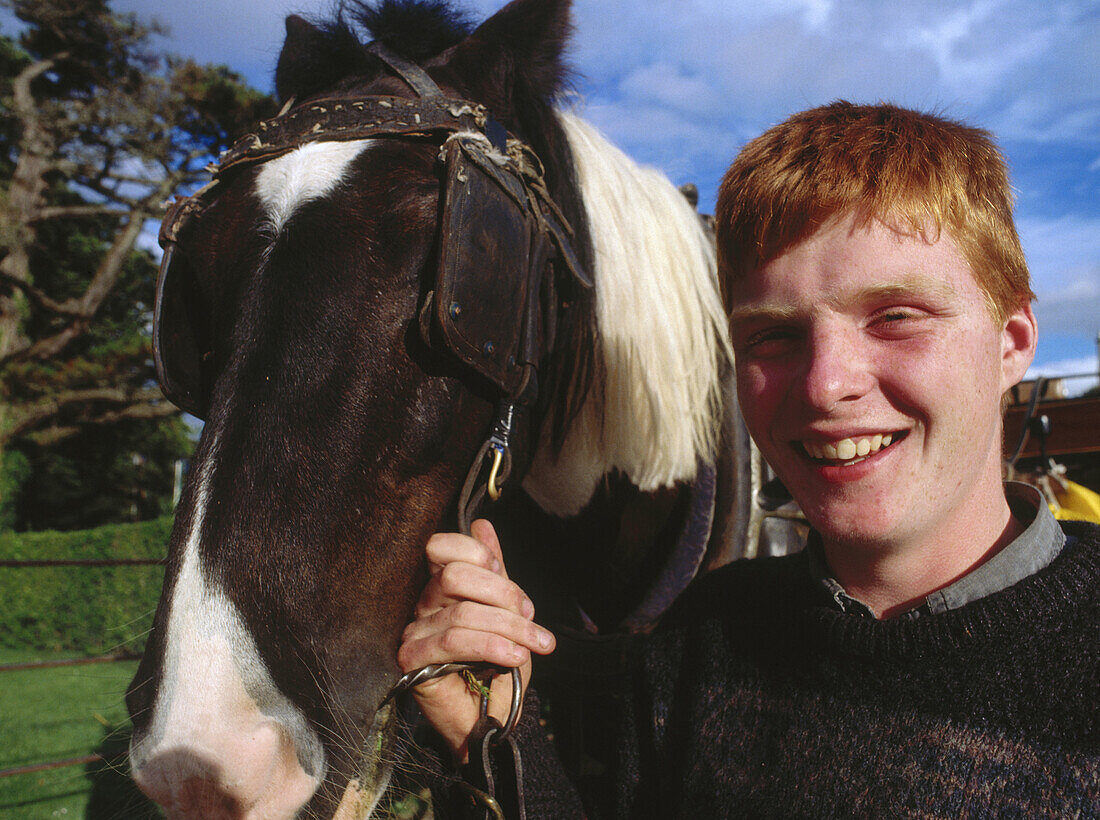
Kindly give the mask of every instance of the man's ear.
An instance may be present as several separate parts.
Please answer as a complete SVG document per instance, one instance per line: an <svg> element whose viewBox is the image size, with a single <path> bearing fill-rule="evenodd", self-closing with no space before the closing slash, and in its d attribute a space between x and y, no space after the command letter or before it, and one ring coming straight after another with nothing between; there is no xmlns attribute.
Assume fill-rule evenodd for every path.
<svg viewBox="0 0 1100 820"><path fill-rule="evenodd" d="M1037 341L1037 324L1031 305L1028 303L1009 314L1002 332L1002 392L1006 391L1022 380L1034 358Z"/></svg>

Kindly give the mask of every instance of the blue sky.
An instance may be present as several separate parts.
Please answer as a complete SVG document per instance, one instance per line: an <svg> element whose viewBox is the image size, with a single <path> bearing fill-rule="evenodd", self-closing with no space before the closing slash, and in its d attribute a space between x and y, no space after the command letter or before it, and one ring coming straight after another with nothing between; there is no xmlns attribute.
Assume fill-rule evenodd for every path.
<svg viewBox="0 0 1100 820"><path fill-rule="evenodd" d="M1046 374L1096 372L1100 306L1100 0L1037 1L1033 0L909 0L590 0L574 0L576 32L570 56L578 74L576 106L636 160L663 169L676 183L696 182L706 209L712 208L717 181L737 150L750 138L797 110L841 98L859 102L889 101L958 118L995 132L1009 160L1018 197L1017 221L1039 298L1040 343L1036 368ZM230 66L260 88L269 91L287 12L324 16L333 5L327 0L190 0L115 0L114 7L161 20L172 28L165 49ZM504 5L502 0L458 0L479 20Z"/></svg>

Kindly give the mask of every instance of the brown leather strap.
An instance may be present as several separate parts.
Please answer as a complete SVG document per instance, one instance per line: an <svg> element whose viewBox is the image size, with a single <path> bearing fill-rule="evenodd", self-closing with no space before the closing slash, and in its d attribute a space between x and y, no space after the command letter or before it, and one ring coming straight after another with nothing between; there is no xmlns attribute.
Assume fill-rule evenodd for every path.
<svg viewBox="0 0 1100 820"><path fill-rule="evenodd" d="M441 89L421 67L397 55L379 41L374 41L365 49L377 57L408 84L421 98L443 97Z"/></svg>
<svg viewBox="0 0 1100 820"><path fill-rule="evenodd" d="M240 166L264 162L290 152L304 144L321 141L346 141L383 136L426 136L468 130L482 130L488 118L487 108L479 103L442 98L414 99L391 96L319 99L295 108L283 115L260 123L256 131L241 138L223 154L212 170L218 178Z"/></svg>

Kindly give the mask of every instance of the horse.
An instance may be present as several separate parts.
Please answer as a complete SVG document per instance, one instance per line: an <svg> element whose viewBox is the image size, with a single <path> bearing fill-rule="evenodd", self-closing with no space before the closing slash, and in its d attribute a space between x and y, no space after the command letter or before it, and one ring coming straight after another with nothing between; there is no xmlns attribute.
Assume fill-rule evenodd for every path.
<svg viewBox="0 0 1100 820"><path fill-rule="evenodd" d="M134 779L171 817L329 817L357 782L357 816L368 816L380 801L394 763L397 716L385 698L399 676L396 649L426 576L422 547L432 532L454 527L485 484L554 520L583 521L621 486L697 520L684 489L709 476L707 524L693 539L736 545L726 504L713 502L732 482L715 464L741 432L730 424L730 361L711 242L695 210L664 176L638 166L560 102L570 79L563 55L571 25L569 0L514 0L476 27L442 1L386 0L376 7L355 4L324 25L289 16L275 79L284 111L223 155L212 188L178 202L165 222L155 330L160 378L168 396L206 421L171 535L164 587L143 658L126 695L134 729L129 758ZM696 550L688 562L721 561ZM522 552L523 528L508 545Z"/></svg>

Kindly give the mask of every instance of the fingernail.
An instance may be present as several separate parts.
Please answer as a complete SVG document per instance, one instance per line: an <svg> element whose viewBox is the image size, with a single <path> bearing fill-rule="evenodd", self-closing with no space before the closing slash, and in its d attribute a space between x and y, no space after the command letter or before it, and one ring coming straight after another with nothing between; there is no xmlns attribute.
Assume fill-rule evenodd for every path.
<svg viewBox="0 0 1100 820"><path fill-rule="evenodd" d="M499 573L501 569L501 563L497 558L493 557L491 560L490 567L493 572Z"/></svg>
<svg viewBox="0 0 1100 820"><path fill-rule="evenodd" d="M529 598L524 598L521 608L522 615L528 619L533 618L535 610L533 603Z"/></svg>
<svg viewBox="0 0 1100 820"><path fill-rule="evenodd" d="M552 636L548 631L540 630L538 634L538 642L540 647L544 649L550 647L552 640Z"/></svg>

